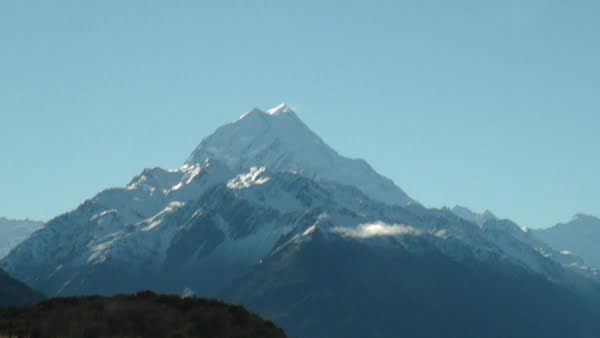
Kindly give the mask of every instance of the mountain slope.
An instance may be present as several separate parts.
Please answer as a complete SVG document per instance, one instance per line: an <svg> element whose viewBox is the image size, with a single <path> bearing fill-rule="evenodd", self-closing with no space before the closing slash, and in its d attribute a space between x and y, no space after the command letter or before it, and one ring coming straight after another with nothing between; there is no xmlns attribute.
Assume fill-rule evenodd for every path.
<svg viewBox="0 0 600 338"><path fill-rule="evenodd" d="M35 291L21 282L11 277L4 271L0 270L0 308L30 304L43 299L43 295Z"/></svg>
<svg viewBox="0 0 600 338"><path fill-rule="evenodd" d="M585 264L582 258L570 252L555 249L538 238L530 229L519 226L510 220L497 218L489 210L481 214L473 212L467 208L457 206L449 211L462 218L477 223L481 228L482 236L500 248L505 254L527 266L533 270L554 279L559 278L563 284L579 284L580 275L600 282L600 270ZM560 271L564 269L577 275L567 276ZM562 268L558 268L555 264L560 264Z"/></svg>
<svg viewBox="0 0 600 338"><path fill-rule="evenodd" d="M538 229L534 230L534 234L541 240L557 250L569 252L582 257L586 264L600 268L600 219L596 217L588 215L579 214L574 216L570 222L564 223L560 223L552 227L545 229Z"/></svg>
<svg viewBox="0 0 600 338"><path fill-rule="evenodd" d="M0 259L6 255L13 248L19 243L21 242L38 229L42 227L43 222L28 220L14 220L0 217Z"/></svg>
<svg viewBox="0 0 600 338"><path fill-rule="evenodd" d="M459 338L480 337L594 337L600 330L600 319L593 303L588 303L585 297L572 293L521 267L499 257L492 257L483 262L472 256L459 261L454 260L423 241L419 253L411 252L394 242L400 237L380 238L373 242L332 235L318 228L287 244L267 257L247 275L231 284L222 294L229 301L239 302L279 323L291 336L316 338L323 337L455 337ZM404 237L415 237L409 233Z"/></svg>
<svg viewBox="0 0 600 338"><path fill-rule="evenodd" d="M278 241L306 228L317 221L328 224L332 227L339 225L350 226L383 220L414 225L426 232L445 227L449 235L469 241L479 241L477 226L464 223L450 213L432 211L415 204L406 208L386 204L371 200L358 189L333 182L317 182L297 174L268 172L264 167L252 169L225 182L215 184L203 191L194 199L183 202L173 200L165 207L152 207L152 201L169 201L169 194L165 195L146 178L144 187L134 184L125 189L114 189L100 194L70 213L50 221L40 232L14 250L1 264L27 282L51 295L64 295L98 293L107 295L144 289L180 293L187 287L204 295L214 295L222 285L246 272L266 255ZM147 198L146 209L136 206L132 198ZM214 174L206 170L199 174L209 181ZM190 196L187 183L177 191ZM113 200L133 202L122 205ZM142 220L142 210L150 217ZM166 188L161 191L173 191Z"/></svg>
<svg viewBox="0 0 600 338"><path fill-rule="evenodd" d="M0 265L15 276L49 295L55 295L72 288L74 292L83 292L82 286L70 283L75 280L80 280L99 268L108 257L104 254L113 248L123 251L112 257L121 263L143 266L149 257L144 258L143 255L154 252L156 243L164 239L163 226L149 231L165 217L186 203L180 201L197 198L216 184L224 180L229 174L215 161L208 161L201 166L193 166L171 171L158 168L146 169L125 187L108 189L83 203L74 210L50 220L44 227L20 244L6 257L0 261ZM127 248L115 246L121 239L129 236L132 232L143 233L141 238L146 239L152 235L158 236L148 241L137 241L135 245ZM136 287L132 290L123 287L122 291L135 291L140 289ZM105 271L108 279L115 271ZM142 261L134 261L141 256ZM125 277L123 283L127 284Z"/></svg>
<svg viewBox="0 0 600 338"><path fill-rule="evenodd" d="M466 220L481 226L487 221L497 219L495 215L488 210L486 210L481 214L474 212L467 208L462 206L458 206L458 205L449 210L456 215Z"/></svg>

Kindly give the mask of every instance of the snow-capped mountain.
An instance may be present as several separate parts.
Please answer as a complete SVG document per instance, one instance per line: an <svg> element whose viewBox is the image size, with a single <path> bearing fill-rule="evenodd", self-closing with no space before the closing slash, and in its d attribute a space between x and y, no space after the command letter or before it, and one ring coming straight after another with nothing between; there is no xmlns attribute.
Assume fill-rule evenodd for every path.
<svg viewBox="0 0 600 338"><path fill-rule="evenodd" d="M145 269L145 264L154 257L146 254L155 252L161 248L154 246L169 233L165 227L156 227L169 215L184 205L186 201L197 198L216 184L225 180L228 176L224 168L214 161L207 161L201 165L183 167L179 170L145 169L125 187L108 189L83 203L74 210L50 220L45 226L19 245L2 261L2 265L14 275L50 295L62 293L74 293L93 290L95 286L87 287L72 283L73 279L82 282L86 276L100 267L110 265L109 258L120 264L130 264ZM131 246L122 245L124 238L134 237L133 234L139 235L140 241L130 242ZM117 290L126 283L116 284Z"/></svg>
<svg viewBox="0 0 600 338"><path fill-rule="evenodd" d="M279 280L278 271L296 271L296 253L304 251L302 244L320 235L322 245L332 245L328 252L348 249L340 241L358 249L356 255L370 257L358 266L357 274L370 274L369 259L381 269L397 269L394 265L383 267L379 258L391 252L391 262L430 262L422 257L433 255L443 260L443 265L423 265L419 281L435 276L432 268L443 267L440 273L453 273L452 268L473 273L472 267L501 267L498 277L506 281L503 287L511 286L510 277L523 276L533 285L545 290L556 288L596 301L598 286L587 271L568 268L543 244L512 222L498 219L490 213L479 216L465 209L430 209L414 202L391 181L378 174L365 161L349 159L338 154L307 127L287 105L281 105L264 112L256 108L236 121L220 128L202 141L182 167L175 170L145 169L125 187L108 189L81 204L72 211L54 218L11 251L0 263L7 272L50 295L85 294L95 293L109 294L147 289L171 293L191 290L205 296L223 295L256 305L258 310L271 311L272 306L259 307L277 295L248 293L248 284L242 282L258 271L263 271L260 279ZM575 299L569 299L577 314L588 306ZM311 275L310 285L317 287L327 275ZM310 249L308 255L318 267L320 251ZM282 280L281 286L295 287L291 278ZM492 279L476 276L471 280L489 283ZM372 286L363 283L355 291L366 291ZM477 290L487 292L493 288L490 283ZM507 295L507 299L518 302L520 296ZM291 320L314 320L309 316ZM453 292L442 287L438 292ZM294 313L288 308L281 308L288 313ZM435 315L425 311L422 316Z"/></svg>
<svg viewBox="0 0 600 338"><path fill-rule="evenodd" d="M35 231L42 227L43 222L28 220L16 220L0 217L0 258L4 257L14 247L29 236Z"/></svg>
<svg viewBox="0 0 600 338"><path fill-rule="evenodd" d="M265 112L255 109L244 115L237 121L221 127L213 134L202 141L187 161L185 165L195 165L209 159L216 159L223 163L231 170L235 172L245 171L252 167L264 166L273 171L293 172L317 180L323 179L336 181L340 183L355 186L372 198L383 202L404 205L411 202L410 198L390 180L378 174L364 160L352 159L341 156L306 126L289 106L282 104Z"/></svg>
<svg viewBox="0 0 600 338"><path fill-rule="evenodd" d="M166 170L159 168L146 169L125 187L105 190L75 209L48 222L48 226L20 246L1 263L6 269L50 294L92 291L96 286L85 286L87 281L92 282L91 276L101 270L123 265L138 267L146 273L157 273L168 265L170 269L181 262L173 258L190 253L183 249L189 240L184 234L192 228L195 221L212 221L220 227L239 227L239 224L224 224L224 220L234 214L208 213L209 206L198 204L200 200L212 205L217 192L229 196L246 194L245 188L258 184L254 178L268 168L270 172L292 173L297 176L309 177L331 187L346 182L392 204L405 205L411 201L404 192L387 179L379 175L362 160L353 160L340 156L307 127L287 105L281 105L265 112L255 109L245 114L236 121L218 129L201 143L181 168L176 170ZM277 239L298 215L291 215L294 208L300 209L320 192L316 190L299 192L297 197L285 199L280 192L256 193L263 196L248 196L249 200L262 197L269 210L281 205L287 218L272 230L272 234L254 234L255 240L265 242L255 254L240 255L246 265L255 263L269 248L263 237ZM122 283L114 288L138 288L139 274L137 270L129 280L124 276ZM248 204L248 214L261 212L244 201L237 213ZM205 252L219 243L206 243ZM238 230L234 228L227 234L235 237ZM258 219L262 226L273 220ZM236 261L231 271L240 270ZM230 254L223 252L224 259L229 259ZM211 189L211 196L204 195ZM236 194L224 194L234 190ZM101 290L112 291L105 286Z"/></svg>
<svg viewBox="0 0 600 338"><path fill-rule="evenodd" d="M481 226L487 221L490 220L498 219L491 211L487 210L480 214L473 211L465 207L456 205L450 211L456 215L466 220Z"/></svg>
<svg viewBox="0 0 600 338"><path fill-rule="evenodd" d="M591 215L577 214L568 223L560 223L547 229L536 229L534 232L535 236L548 245L566 254L575 255L582 257L586 264L600 269L600 219Z"/></svg>
<svg viewBox="0 0 600 338"><path fill-rule="evenodd" d="M557 249L539 239L530 229L520 226L508 219L500 219L488 210L481 214L474 212L467 208L456 206L450 211L463 219L477 223L482 229L481 234L488 240L493 243L503 251L506 255L519 262L527 266L537 272L551 277L557 270L556 264L560 264L565 269L588 277L596 280L600 280L600 270L595 267L586 265L581 257L567 251Z"/></svg>
<svg viewBox="0 0 600 338"><path fill-rule="evenodd" d="M148 288L178 293L186 286L204 294L213 294L225 283L242 274L277 247L277 243L317 225L333 233L342 229L378 222L409 224L422 232L445 236L442 247L447 248L454 237L472 243L481 242L475 225L465 223L450 213L429 211L416 203L406 208L372 200L358 189L330 181L316 181L294 173L270 172L262 166L219 182L221 171L211 171L211 161L190 180L183 173L164 171L158 169L146 170L125 188L108 190L87 201L75 210L52 220L34 236L17 247L2 263L5 268L32 285L49 294L110 293ZM209 182L200 190L192 180ZM176 196L194 197L185 201L177 200ZM458 259L463 253L447 251ZM493 251L492 247L482 245L481 250ZM117 271L121 271L117 280L112 279Z"/></svg>

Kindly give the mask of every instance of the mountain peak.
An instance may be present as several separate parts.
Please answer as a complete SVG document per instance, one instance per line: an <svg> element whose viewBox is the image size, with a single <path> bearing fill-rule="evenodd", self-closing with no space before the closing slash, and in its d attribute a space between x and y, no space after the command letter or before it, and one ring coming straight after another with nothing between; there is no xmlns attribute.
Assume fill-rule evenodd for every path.
<svg viewBox="0 0 600 338"><path fill-rule="evenodd" d="M269 109L266 112L267 115L269 115L273 116L288 113L295 113L295 112L287 103L283 102L277 106Z"/></svg>
<svg viewBox="0 0 600 338"><path fill-rule="evenodd" d="M571 221L572 222L596 222L600 220L600 219L592 215L580 213L578 213L574 215Z"/></svg>
<svg viewBox="0 0 600 338"><path fill-rule="evenodd" d="M243 173L254 167L259 168L264 167L272 172L287 172L296 173L315 180L322 179L336 181L343 184L355 186L372 198L392 204L405 205L412 200L391 181L375 172L365 161L347 158L340 155L328 145L303 122L299 119L295 112L289 105L283 103L264 112L256 108L245 114L237 121L224 125L202 141L187 161L186 165L200 164L209 159L217 160L233 172Z"/></svg>
<svg viewBox="0 0 600 338"><path fill-rule="evenodd" d="M201 163L210 158L219 160L233 170L241 169L245 170L254 166L261 167L267 165L272 171L275 163L269 163L272 159L269 155L277 156L279 161L289 162L289 157L300 156L308 160L311 154L315 156L314 161L324 160L318 154L333 157L335 152L331 149L297 117L294 111L287 104L283 103L266 111L255 108L241 116L238 120L220 127L212 134L203 140L185 164L192 165L196 163Z"/></svg>
<svg viewBox="0 0 600 338"><path fill-rule="evenodd" d="M237 121L252 119L265 120L271 117L288 116L295 117L295 119L299 121L299 118L296 116L295 111L291 106L286 103L282 103L274 107L268 109L264 111L257 107L254 108L250 111L243 114Z"/></svg>

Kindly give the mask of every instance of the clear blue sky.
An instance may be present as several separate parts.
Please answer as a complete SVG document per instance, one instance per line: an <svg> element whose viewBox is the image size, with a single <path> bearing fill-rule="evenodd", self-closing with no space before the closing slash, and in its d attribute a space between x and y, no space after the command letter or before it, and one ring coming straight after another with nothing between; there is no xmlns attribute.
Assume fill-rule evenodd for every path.
<svg viewBox="0 0 600 338"><path fill-rule="evenodd" d="M123 185L146 166L179 167L202 138L255 106L267 108L285 100L296 108L300 117L338 151L350 157L361 157L419 201L429 206L462 204L479 211L487 209L533 228L568 220L576 212L600 214L600 1L533 0L491 1L254 1L2 1L0 9L0 216L47 219L71 209L103 188Z"/></svg>

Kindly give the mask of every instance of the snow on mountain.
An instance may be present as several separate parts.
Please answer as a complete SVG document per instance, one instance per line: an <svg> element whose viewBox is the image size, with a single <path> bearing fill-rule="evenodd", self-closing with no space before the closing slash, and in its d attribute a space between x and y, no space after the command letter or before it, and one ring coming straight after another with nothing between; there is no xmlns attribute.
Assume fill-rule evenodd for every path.
<svg viewBox="0 0 600 338"><path fill-rule="evenodd" d="M178 170L166 170L159 168L145 169L125 187L108 189L83 203L74 210L50 220L45 226L15 248L0 264L15 276L50 294L58 292L68 286L63 284L71 280L79 271L82 266L98 264L106 261L108 257L107 252L112 251L111 257L116 257L118 252L123 255L122 260L129 263L144 264L130 259L157 250L153 247L154 241L138 241L136 246L125 248L119 244L132 232L140 231L154 234L163 231L150 231L159 224L161 219L190 200L196 199L209 188L227 179L230 175L224 166L215 161L208 161L191 166L185 166Z"/></svg>
<svg viewBox="0 0 600 338"><path fill-rule="evenodd" d="M415 337L568 337L593 337L600 327L596 303L558 285L500 255L492 255L483 260L467 252L463 261L457 261L427 240L428 234L419 235L407 228L378 223L360 226L361 233L332 234L320 226L322 222L312 225L283 243L243 276L227 286L218 296L232 302L243 304L253 311L270 316L293 337L396 337L400 336ZM417 241L419 252L406 250L405 241Z"/></svg>
<svg viewBox="0 0 600 338"><path fill-rule="evenodd" d="M34 232L43 226L43 222L28 220L14 220L0 217L0 259L8 254L8 252L18 244L24 240Z"/></svg>
<svg viewBox="0 0 600 338"><path fill-rule="evenodd" d="M210 161L199 167L189 166L177 171L154 169L145 170L124 188L110 189L85 202L73 211L52 220L34 236L22 243L2 262L2 266L24 280L50 294L62 294L121 291L142 285L176 292L181 285L167 281L162 285L144 283L167 271L175 280L185 274L188 282L198 279L206 279L205 274L210 273L215 277L214 281L202 281L195 289L210 292L221 283L259 261L279 238L294 225L308 207L327 203L332 196L310 180L295 174L274 173L272 179L262 170L255 170L223 180L221 171L210 170L215 162ZM98 286L96 282L110 277L105 271L128 270L132 275L122 274L119 282ZM252 178L263 184L251 184ZM222 273L213 272L217 265Z"/></svg>
<svg viewBox="0 0 600 338"><path fill-rule="evenodd" d="M465 207L459 206L458 205L449 210L456 215L466 220L481 226L488 220L498 219L493 213L488 210L486 210L481 214L474 212L469 209Z"/></svg>
<svg viewBox="0 0 600 338"><path fill-rule="evenodd" d="M563 250L557 250L537 238L528 228L519 226L510 220L497 218L491 212L486 210L483 214L476 213L465 207L455 206L451 212L464 219L478 224L482 229L481 233L486 239L502 250L503 253L512 259L525 265L535 271L551 278L555 278L558 271L557 264L569 270L594 279L600 279L600 270L586 266L581 258ZM564 279L564 275L560 274L560 279Z"/></svg>
<svg viewBox="0 0 600 338"><path fill-rule="evenodd" d="M177 293L189 287L204 295L213 295L226 283L240 276L264 258L315 232L328 236L353 238L377 247L398 246L409 252L418 252L431 247L457 261L475 258L482 262L500 256L523 265L553 281L561 282L567 280L560 265L535 248L538 244L515 225L501 222L490 213L479 216L463 212L461 217L446 209L428 209L412 200L389 180L379 175L365 162L340 156L307 127L289 106L280 105L265 112L255 109L234 122L221 127L202 141L182 167L176 170L145 169L125 187L108 189L83 203L74 210L54 218L0 261L0 266L16 277L49 294L113 293L149 289Z"/></svg>
<svg viewBox="0 0 600 338"><path fill-rule="evenodd" d="M220 286L247 271L269 253L296 235L309 233L311 226L333 232L341 226L351 228L384 220L399 224L409 224L424 231L436 231L443 228L457 241L468 238L472 242L477 234L475 225L456 226L458 218L447 212L430 212L416 203L406 208L373 201L358 189L333 182L318 182L297 174L269 171L263 168L256 168L198 190L192 180L216 181L219 174L201 167L197 174L189 175L190 166L181 171L145 170L125 188L108 190L87 201L74 211L51 220L44 229L15 249L1 264L20 278L49 294L112 293L147 288L177 293L190 285L203 294L214 294ZM177 195L191 197L190 189L195 191L195 198L187 200L177 199ZM171 187L184 183L174 194ZM116 271L120 271L118 280L111 279ZM393 241L403 241L397 235Z"/></svg>
<svg viewBox="0 0 600 338"><path fill-rule="evenodd" d="M600 218L589 215L581 214L577 214L568 223L560 223L552 227L545 229L536 229L533 231L535 236L556 250L569 254L573 254L582 257L586 264L593 266L600 269Z"/></svg>
<svg viewBox="0 0 600 338"><path fill-rule="evenodd" d="M294 110L291 107L284 103L282 103L277 106L269 109L266 112L267 115L275 115L286 114L286 113L290 114L294 114Z"/></svg>
<svg viewBox="0 0 600 338"><path fill-rule="evenodd" d="M252 167L267 167L271 171L294 172L310 178L331 180L357 187L370 197L384 202L405 205L412 200L390 180L378 174L363 160L345 158L330 147L301 121L291 107L282 104L265 112L255 109L245 114L238 120L219 128L211 135L203 140L187 161L186 165L202 163L207 159L218 159L234 172L243 172Z"/></svg>

